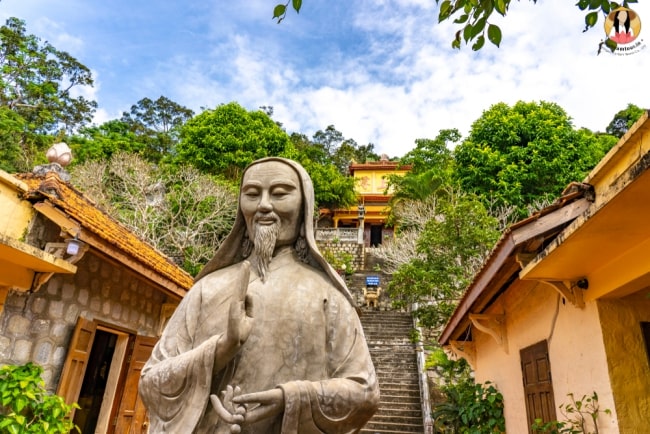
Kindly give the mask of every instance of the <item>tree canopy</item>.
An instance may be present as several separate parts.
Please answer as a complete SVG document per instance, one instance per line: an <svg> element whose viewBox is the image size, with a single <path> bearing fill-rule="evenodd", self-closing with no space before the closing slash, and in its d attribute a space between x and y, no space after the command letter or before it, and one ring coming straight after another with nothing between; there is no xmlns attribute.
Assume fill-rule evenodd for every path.
<svg viewBox="0 0 650 434"><path fill-rule="evenodd" d="M451 183L454 160L451 148L462 138L457 129L446 129L440 131L436 139L415 139L416 147L403 156L400 160L401 165L411 165L411 170L403 176L390 176L389 183L396 189L393 198L393 206L402 199L425 200L428 196L438 194L446 189Z"/></svg>
<svg viewBox="0 0 650 434"><path fill-rule="evenodd" d="M473 123L468 138L455 148L454 156L456 163L455 175L464 189L482 196L486 200L494 200L497 205L509 204L518 207L521 218L528 214L526 207L547 197L554 198L571 182L581 180L615 142L615 137L604 135L597 135L585 129L575 129L565 111L555 103L545 102L520 102L511 107L504 103L495 104L483 113L481 117Z"/></svg>
<svg viewBox="0 0 650 434"><path fill-rule="evenodd" d="M116 153L120 151L139 154L143 154L147 147L146 143L132 131L128 124L120 120L114 119L106 122L98 126L86 126L79 129L78 133L68 138L67 141L73 152L74 157L73 164L81 164L87 161L109 159Z"/></svg>
<svg viewBox="0 0 650 434"><path fill-rule="evenodd" d="M62 129L69 131L90 121L96 107L96 102L86 100L83 96L73 97L70 91L77 86L93 86L93 80L90 70L66 52L58 50L50 44L33 35L27 34L25 22L12 16L0 30L0 104L16 112L24 118L35 132L50 132Z"/></svg>
<svg viewBox="0 0 650 434"><path fill-rule="evenodd" d="M73 96L75 88L93 85L92 75L89 69L68 53L57 49L47 42L43 42L37 37L27 33L25 22L17 18L9 18L0 29L0 122L3 131L0 135L0 154L2 158L1 167L13 171L30 170L34 163L44 161L43 149L53 142L46 135L73 131L90 121L97 106L96 102L87 100L82 96Z"/></svg>
<svg viewBox="0 0 650 434"><path fill-rule="evenodd" d="M424 201L432 204L434 215L420 229L415 248L417 256L401 265L393 274L388 289L390 296L402 303L421 303L415 313L423 326L436 329L444 325L466 287L499 236L497 219L489 214L481 200L473 194L468 194L459 189L451 189L445 197L431 196Z"/></svg>
<svg viewBox="0 0 650 434"><path fill-rule="evenodd" d="M164 96L160 96L156 101L145 97L132 106L129 113L124 112L121 121L128 125L130 130L145 144L145 156L149 161L159 162L163 157L172 155L175 151L174 147L178 144L180 128L195 115L192 110L173 101Z"/></svg>
<svg viewBox="0 0 650 434"><path fill-rule="evenodd" d="M189 120L181 127L181 141L177 146L174 161L190 163L205 173L219 174L232 181L238 181L244 168L253 161L262 157L283 155L290 142L287 134L262 110L249 111L233 101L203 112Z"/></svg>
<svg viewBox="0 0 650 434"><path fill-rule="evenodd" d="M646 110L630 103L626 108L616 113L614 117L606 129L606 132L611 135L615 136L619 138L623 136L636 121L644 114Z"/></svg>
<svg viewBox="0 0 650 434"><path fill-rule="evenodd" d="M290 138L291 146L283 156L299 161L310 175L314 186L316 203L319 207L326 208L346 207L356 202L356 197L354 191L354 182L353 178L343 175L332 160L330 155L320 143L310 141L304 134L293 133Z"/></svg>

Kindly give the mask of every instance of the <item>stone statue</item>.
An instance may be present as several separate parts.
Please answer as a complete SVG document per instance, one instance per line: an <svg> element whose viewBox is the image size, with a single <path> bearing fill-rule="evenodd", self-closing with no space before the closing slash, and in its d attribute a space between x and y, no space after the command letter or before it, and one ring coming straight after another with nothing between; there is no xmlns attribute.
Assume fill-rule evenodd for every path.
<svg viewBox="0 0 650 434"><path fill-rule="evenodd" d="M342 279L317 250L313 232L314 195L311 180L303 167L288 159L267 158L252 163L243 174L237 216L232 230L212 259L197 276L195 284L177 308L143 370L140 382L140 394L150 414L150 433L356 433L376 411L379 399L378 383L354 302Z"/></svg>

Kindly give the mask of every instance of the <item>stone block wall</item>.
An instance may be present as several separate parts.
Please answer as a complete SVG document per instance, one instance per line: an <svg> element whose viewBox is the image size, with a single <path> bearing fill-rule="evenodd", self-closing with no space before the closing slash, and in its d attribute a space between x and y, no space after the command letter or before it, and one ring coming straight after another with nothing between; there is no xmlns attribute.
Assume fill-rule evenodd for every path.
<svg viewBox="0 0 650 434"><path fill-rule="evenodd" d="M70 340L79 316L92 319L146 336L156 336L162 304L166 302L167 297L146 283L129 270L116 265L88 252L78 264L78 272L74 275L56 274L35 293L26 293L11 291L7 297L3 312L0 316L0 364L23 364L31 360L44 368L44 379L49 390L55 390L67 353Z"/></svg>
<svg viewBox="0 0 650 434"><path fill-rule="evenodd" d="M355 242L329 241L317 241L318 247L322 254L327 251L332 252L335 256L339 256L345 253L353 255L353 266L356 271L363 270L365 261L364 246Z"/></svg>

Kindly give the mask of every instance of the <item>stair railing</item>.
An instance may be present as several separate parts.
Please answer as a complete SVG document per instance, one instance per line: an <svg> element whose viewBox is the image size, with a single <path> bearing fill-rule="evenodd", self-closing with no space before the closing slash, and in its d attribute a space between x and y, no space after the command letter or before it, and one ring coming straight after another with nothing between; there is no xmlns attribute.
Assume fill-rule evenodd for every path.
<svg viewBox="0 0 650 434"><path fill-rule="evenodd" d="M430 396L429 392L428 379L425 367L426 360L425 358L424 345L421 338L422 334L422 329L419 325L416 318L413 315L413 324L418 333L419 338L416 344L416 350L419 382L423 420L424 430L424 434L433 434L433 421L431 411ZM413 303L411 312L416 311L418 307L418 303Z"/></svg>

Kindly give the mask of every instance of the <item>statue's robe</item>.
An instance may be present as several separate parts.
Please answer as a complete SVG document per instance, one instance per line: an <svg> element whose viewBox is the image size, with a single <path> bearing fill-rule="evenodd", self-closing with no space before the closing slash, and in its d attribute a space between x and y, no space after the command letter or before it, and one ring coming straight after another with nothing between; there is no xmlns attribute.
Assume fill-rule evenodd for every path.
<svg viewBox="0 0 650 434"><path fill-rule="evenodd" d="M379 398L378 384L361 325L355 309L333 285L326 274L299 261L292 251L273 258L265 284L252 272L247 292L254 300L252 332L234 359L218 372L214 372L216 343L227 327L229 307L239 290L242 273L242 265L236 264L209 274L196 283L178 307L142 372L140 393L150 413L151 433L214 433L218 424L223 424L210 404L209 394L219 394L227 385L240 386L242 394L267 390L279 387L283 390L285 400L284 411L276 417L241 427L243 433L352 433L361 428L376 410Z"/></svg>

